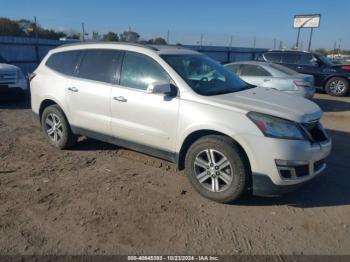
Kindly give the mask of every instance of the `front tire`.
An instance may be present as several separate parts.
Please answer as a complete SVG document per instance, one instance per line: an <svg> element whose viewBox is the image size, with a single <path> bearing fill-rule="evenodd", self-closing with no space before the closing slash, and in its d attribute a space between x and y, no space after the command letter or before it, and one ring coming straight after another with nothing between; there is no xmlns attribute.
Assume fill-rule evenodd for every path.
<svg viewBox="0 0 350 262"><path fill-rule="evenodd" d="M325 90L329 95L338 97L345 96L348 94L349 88L349 84L347 80L343 78L339 77L333 77L327 81L325 88Z"/></svg>
<svg viewBox="0 0 350 262"><path fill-rule="evenodd" d="M63 112L58 105L51 105L44 109L41 120L42 129L46 137L50 144L60 149L64 149L68 148L72 146L77 142L77 138L72 132L69 124Z"/></svg>
<svg viewBox="0 0 350 262"><path fill-rule="evenodd" d="M205 197L214 201L222 203L229 203L239 198L244 193L247 188L250 173L244 153L238 145L228 137L217 135L211 135L199 139L191 145L186 155L185 164L185 172L195 190Z"/></svg>

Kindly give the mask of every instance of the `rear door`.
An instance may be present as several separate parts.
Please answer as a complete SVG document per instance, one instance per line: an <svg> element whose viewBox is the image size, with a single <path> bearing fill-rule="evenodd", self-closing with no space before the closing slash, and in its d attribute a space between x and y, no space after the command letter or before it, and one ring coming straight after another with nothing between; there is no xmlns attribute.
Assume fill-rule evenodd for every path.
<svg viewBox="0 0 350 262"><path fill-rule="evenodd" d="M323 79L324 79L326 75L323 70L323 64L320 64L317 59L313 54L309 53L304 53L302 54L301 55L300 64L298 67L300 73L312 75L314 76L315 84L315 86L317 86L321 87L323 84Z"/></svg>
<svg viewBox="0 0 350 262"><path fill-rule="evenodd" d="M240 71L240 77L245 81L250 84L257 86L264 87L269 87L269 84L272 78L272 75L266 70L261 66L257 65L249 64L241 64Z"/></svg>
<svg viewBox="0 0 350 262"><path fill-rule="evenodd" d="M299 65L300 64L300 60L301 58L300 53L288 52L284 52L282 55L282 59L281 63L285 66L290 68L298 72L300 72L300 68L301 69Z"/></svg>
<svg viewBox="0 0 350 262"><path fill-rule="evenodd" d="M121 59L122 53L116 50L98 49L88 49L90 50L85 50L77 70L74 77L69 80L67 84L66 93L71 121L71 126L103 134L111 134L111 128L110 124L111 120L110 99L112 87L115 82L117 70Z"/></svg>

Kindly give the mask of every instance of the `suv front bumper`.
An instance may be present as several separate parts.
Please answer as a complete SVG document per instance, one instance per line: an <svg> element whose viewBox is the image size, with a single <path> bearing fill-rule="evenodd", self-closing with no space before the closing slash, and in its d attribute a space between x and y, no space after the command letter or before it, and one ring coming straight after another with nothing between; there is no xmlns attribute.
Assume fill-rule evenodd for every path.
<svg viewBox="0 0 350 262"><path fill-rule="evenodd" d="M251 136L246 140L249 150L247 153L250 161L252 173L252 191L254 195L263 195L265 196L280 195L294 190L317 176L325 170L326 164L325 160L330 153L332 143L330 139L320 143L312 143L308 141L300 140L293 140L277 139L265 137ZM290 170L287 172L281 171L281 170Z"/></svg>

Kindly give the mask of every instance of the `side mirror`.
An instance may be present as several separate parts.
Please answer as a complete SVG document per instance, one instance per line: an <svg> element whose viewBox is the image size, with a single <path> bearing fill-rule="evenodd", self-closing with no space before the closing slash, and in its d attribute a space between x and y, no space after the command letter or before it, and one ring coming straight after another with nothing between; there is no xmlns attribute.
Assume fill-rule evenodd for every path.
<svg viewBox="0 0 350 262"><path fill-rule="evenodd" d="M172 93L172 89L170 83L165 83L155 82L150 84L149 84L147 88L147 92L149 93L156 94L168 94Z"/></svg>

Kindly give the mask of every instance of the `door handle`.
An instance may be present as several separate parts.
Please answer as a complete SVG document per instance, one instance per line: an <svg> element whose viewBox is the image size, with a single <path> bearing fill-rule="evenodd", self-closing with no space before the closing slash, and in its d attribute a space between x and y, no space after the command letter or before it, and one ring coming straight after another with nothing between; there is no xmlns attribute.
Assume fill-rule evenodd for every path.
<svg viewBox="0 0 350 262"><path fill-rule="evenodd" d="M266 82L270 81L270 79L265 79L262 81Z"/></svg>
<svg viewBox="0 0 350 262"><path fill-rule="evenodd" d="M303 67L301 66L296 67L299 69L303 69Z"/></svg>
<svg viewBox="0 0 350 262"><path fill-rule="evenodd" d="M68 87L68 90L74 92L78 92L79 90L75 87Z"/></svg>
<svg viewBox="0 0 350 262"><path fill-rule="evenodd" d="M127 102L127 99L122 96L117 96L119 97L113 97L114 100L121 102Z"/></svg>

